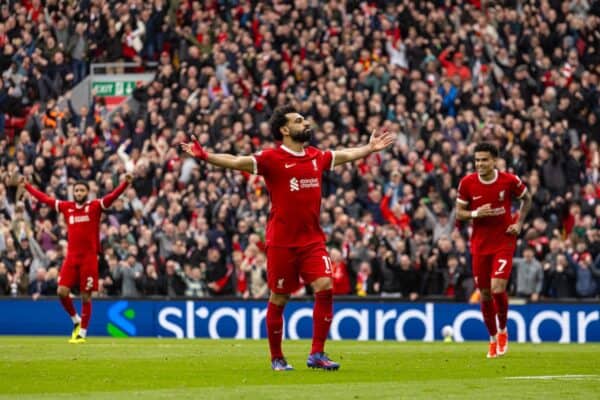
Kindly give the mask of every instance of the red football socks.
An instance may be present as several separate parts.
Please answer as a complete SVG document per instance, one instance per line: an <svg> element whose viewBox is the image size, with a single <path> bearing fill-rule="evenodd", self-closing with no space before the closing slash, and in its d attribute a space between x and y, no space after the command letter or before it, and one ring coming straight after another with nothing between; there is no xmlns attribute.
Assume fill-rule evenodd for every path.
<svg viewBox="0 0 600 400"><path fill-rule="evenodd" d="M507 324L508 302L508 297L506 291L499 293L494 293L492 294L495 305L496 312L498 317L498 328L501 330L505 329Z"/></svg>
<svg viewBox="0 0 600 400"><path fill-rule="evenodd" d="M313 337L311 354L324 351L325 342L332 322L333 314L333 293L331 289L315 293L315 302L313 312Z"/></svg>
<svg viewBox="0 0 600 400"><path fill-rule="evenodd" d="M59 299L63 307L70 317L74 317L77 314L72 300L70 296L66 296L64 297L59 297Z"/></svg>
<svg viewBox="0 0 600 400"><path fill-rule="evenodd" d="M282 358L283 356L281 342L282 344L283 314L284 307L270 302L268 304L266 318L267 333L271 356L271 359Z"/></svg>
<svg viewBox="0 0 600 400"><path fill-rule="evenodd" d="M493 300L485 301L484 299L481 303L481 311L483 315L484 322L488 330L490 337L494 337L497 333L496 314Z"/></svg>
<svg viewBox="0 0 600 400"><path fill-rule="evenodd" d="M82 309L81 320L82 318L81 324L81 328L87 330L91 316L92 305L90 300L89 302L82 302Z"/></svg>

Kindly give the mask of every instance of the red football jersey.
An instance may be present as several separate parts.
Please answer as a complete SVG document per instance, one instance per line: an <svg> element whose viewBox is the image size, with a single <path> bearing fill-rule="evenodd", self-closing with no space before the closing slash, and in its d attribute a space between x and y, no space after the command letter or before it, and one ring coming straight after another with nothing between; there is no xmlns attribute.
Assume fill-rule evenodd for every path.
<svg viewBox="0 0 600 400"><path fill-rule="evenodd" d="M107 195L100 199L92 200L80 205L73 201L61 201L53 198L38 190L29 184L25 185L26 190L37 199L47 205L54 208L64 216L67 226L68 245L67 250L70 255L74 255L87 254L91 253L95 254L100 250L99 231L101 214L103 210L111 206L114 201L122 194L127 187L127 183L123 182L117 188Z"/></svg>
<svg viewBox="0 0 600 400"><path fill-rule="evenodd" d="M516 237L505 232L508 226L513 223L513 217L511 213L512 199L521 198L526 192L527 188L517 176L496 170L494 178L488 182L482 181L477 173L473 173L464 177L459 184L457 201L468 206L468 210L475 210L481 206L490 203L493 209L502 209L503 213L499 215L473 219L473 231L471 237L471 253L476 254L493 254L502 250L514 250L516 246Z"/></svg>
<svg viewBox="0 0 600 400"><path fill-rule="evenodd" d="M283 146L273 149L267 149L254 155L254 173L263 176L271 198L271 210L267 226L266 241L268 246L289 247L297 247L325 241L325 236L320 226L321 191L323 171L334 168L334 153L330 151L322 151L313 147L307 147L301 152L295 152Z"/></svg>
<svg viewBox="0 0 600 400"><path fill-rule="evenodd" d="M72 255L75 254L97 253L99 249L99 232L102 209L101 200L96 199L79 206L75 201L62 201L56 200L55 208L64 216L67 225L68 253Z"/></svg>

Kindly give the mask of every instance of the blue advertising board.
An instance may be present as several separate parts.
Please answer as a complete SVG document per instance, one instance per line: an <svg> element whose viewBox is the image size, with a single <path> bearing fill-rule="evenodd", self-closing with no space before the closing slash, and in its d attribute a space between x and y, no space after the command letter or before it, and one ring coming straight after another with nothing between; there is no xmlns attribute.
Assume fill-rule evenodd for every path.
<svg viewBox="0 0 600 400"><path fill-rule="evenodd" d="M256 339L266 338L265 318L267 302L245 301L211 301L193 300L171 301L133 300L94 300L89 335L96 336L132 337L221 338ZM457 303L353 302L338 301L335 305L335 312L330 333L331 339L374 340L411 340L432 341L442 339L441 329L445 326L452 326L455 341L487 340L487 335L478 306ZM600 342L600 304L531 304L510 306L508 328L510 337L517 342L548 342L575 343ZM0 301L0 335L68 335L72 324L56 299L38 300L7 299ZM312 334L312 302L296 301L286 306L284 334L287 339L310 338Z"/></svg>

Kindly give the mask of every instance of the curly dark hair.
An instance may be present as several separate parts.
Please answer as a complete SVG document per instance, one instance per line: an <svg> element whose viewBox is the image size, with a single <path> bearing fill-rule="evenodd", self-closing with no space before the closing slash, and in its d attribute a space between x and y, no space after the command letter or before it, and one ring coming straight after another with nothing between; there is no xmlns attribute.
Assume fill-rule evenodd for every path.
<svg viewBox="0 0 600 400"><path fill-rule="evenodd" d="M269 121L271 132L275 140L281 141L284 138L281 132L281 128L286 125L288 121L286 115L290 113L296 113L297 111L295 107L290 104L286 104L275 109Z"/></svg>
<svg viewBox="0 0 600 400"><path fill-rule="evenodd" d="M482 142L477 144L474 150L474 153L479 152L489 152L493 158L497 158L499 154L498 148L493 143L489 142Z"/></svg>

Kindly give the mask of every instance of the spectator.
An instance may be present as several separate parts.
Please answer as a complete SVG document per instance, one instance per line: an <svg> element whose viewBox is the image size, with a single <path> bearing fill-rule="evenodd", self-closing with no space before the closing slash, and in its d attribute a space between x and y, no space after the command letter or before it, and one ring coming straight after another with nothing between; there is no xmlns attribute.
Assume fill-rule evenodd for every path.
<svg viewBox="0 0 600 400"><path fill-rule="evenodd" d="M513 271L516 275L515 282L515 291L518 296L527 298L536 301L538 300L542 290L543 280L543 271L542 266L538 260L534 258L534 249L531 247L527 247L523 253L523 258L513 258Z"/></svg>
<svg viewBox="0 0 600 400"><path fill-rule="evenodd" d="M403 298L413 301L419 299L420 281L419 274L410 258L407 254L401 254L399 263L400 269L398 279L400 283L400 292Z"/></svg>
<svg viewBox="0 0 600 400"><path fill-rule="evenodd" d="M600 278L600 270L593 265L591 255L586 252L581 255L580 259L576 261L569 255L567 256L570 266L575 270L576 280L576 295L581 298L595 297L597 294L598 286L597 279Z"/></svg>
<svg viewBox="0 0 600 400"><path fill-rule="evenodd" d="M356 295L361 296L373 295L379 293L379 282L376 282L372 271L371 265L367 262L362 262L359 267L357 275L356 290Z"/></svg>
<svg viewBox="0 0 600 400"><path fill-rule="evenodd" d="M573 285L574 275L575 273L568 261L567 257L563 254L560 254L555 258L554 262L548 261L544 266L545 274L547 270L548 276L545 280L547 280L549 288L548 291L550 297L557 298L566 298L573 297L574 294L572 289Z"/></svg>
<svg viewBox="0 0 600 400"><path fill-rule="evenodd" d="M332 265L333 279L333 293L336 295L347 295L352 294L352 289L350 276L347 265L344 261L341 252L337 249L334 248L329 251Z"/></svg>
<svg viewBox="0 0 600 400"><path fill-rule="evenodd" d="M121 284L120 292L123 297L140 297L140 292L139 287L141 287L141 282L143 270L143 266L137 261L133 255L129 255L126 259L121 261L111 269L111 274L114 281L119 280Z"/></svg>
<svg viewBox="0 0 600 400"><path fill-rule="evenodd" d="M242 262L242 268L248 275L248 294L246 298L258 299L267 297L269 291L267 283L266 257L264 253L258 251L253 257L247 258Z"/></svg>

